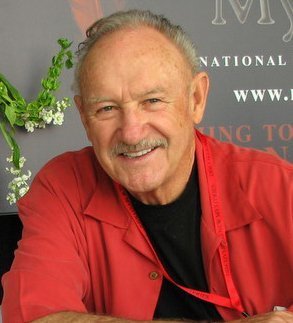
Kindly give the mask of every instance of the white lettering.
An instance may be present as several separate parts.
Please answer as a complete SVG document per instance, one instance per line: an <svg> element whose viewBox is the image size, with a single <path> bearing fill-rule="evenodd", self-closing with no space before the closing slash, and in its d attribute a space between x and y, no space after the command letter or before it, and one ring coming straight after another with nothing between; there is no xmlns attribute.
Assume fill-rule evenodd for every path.
<svg viewBox="0 0 293 323"><path fill-rule="evenodd" d="M274 60L272 56L270 56L267 63L267 66L275 66L275 64Z"/></svg>
<svg viewBox="0 0 293 323"><path fill-rule="evenodd" d="M290 27L287 33L283 36L283 40L284 42L288 42L291 41L293 33L293 10L292 1L290 4L290 0L281 0L281 2L286 13L289 19L290 23Z"/></svg>
<svg viewBox="0 0 293 323"><path fill-rule="evenodd" d="M226 24L226 20L223 18L222 9L222 0L216 0L215 3L215 17L212 22L212 24L217 25L222 25Z"/></svg>
<svg viewBox="0 0 293 323"><path fill-rule="evenodd" d="M258 20L258 24L266 24L266 25L270 24L274 24L276 22L272 19L271 15L270 10L269 0L260 0L261 16L262 17Z"/></svg>
<svg viewBox="0 0 293 323"><path fill-rule="evenodd" d="M257 100L263 101L264 95L266 91L264 88L264 90L262 89L255 89L251 90L251 93L255 102L259 101Z"/></svg>
<svg viewBox="0 0 293 323"><path fill-rule="evenodd" d="M282 55L278 55L278 65L281 66L286 66L287 64L287 62L285 62L287 61L283 62L283 56Z"/></svg>
<svg viewBox="0 0 293 323"><path fill-rule="evenodd" d="M243 25L246 21L252 5L253 0L247 0L242 6L239 0L228 0L238 20ZM280 0L281 3L286 13L290 23L290 26L288 31L282 38L284 42L290 42L292 38L293 34L293 9L292 0ZM275 23L275 22L271 16L270 5L269 0L259 0L261 16L257 22L262 25L271 25ZM223 16L223 0L215 0L215 16L213 20L212 19L212 24L217 25L223 25L227 23ZM226 0L225 3L229 3Z"/></svg>
<svg viewBox="0 0 293 323"><path fill-rule="evenodd" d="M238 20L241 24L244 24L246 20L250 10L253 0L247 0L243 7L238 0L229 0L230 3Z"/></svg>
<svg viewBox="0 0 293 323"><path fill-rule="evenodd" d="M245 66L250 66L252 62L252 60L250 56L246 56L242 57L242 64Z"/></svg>
<svg viewBox="0 0 293 323"><path fill-rule="evenodd" d="M212 63L211 62L211 67L217 66L218 68L220 65L220 64L217 58L218 57L214 57Z"/></svg>
<svg viewBox="0 0 293 323"><path fill-rule="evenodd" d="M245 102L246 102L247 97L248 93L249 90L233 90L235 96L238 102L242 101Z"/></svg>
<svg viewBox="0 0 293 323"><path fill-rule="evenodd" d="M268 56L266 57L263 55L247 56L249 55L241 56L233 56L225 55L220 57L213 56L213 57L204 56L200 57L200 66L209 67L228 67L232 66L236 67L241 66L245 67L254 66L258 67L261 66L268 66L266 67L275 66L286 66L287 64L282 55L274 56Z"/></svg>
<svg viewBox="0 0 293 323"><path fill-rule="evenodd" d="M272 102L279 102L282 100L284 101L293 100L293 89L290 89L291 93L287 96L283 95L284 91L283 89L235 89L237 90L233 90L235 98L236 98L237 102L245 102L249 100L247 99L251 99L257 102L259 101L263 103L264 99L269 100ZM291 99L290 97L289 95L291 95Z"/></svg>
<svg viewBox="0 0 293 323"><path fill-rule="evenodd" d="M206 56L204 57L199 57L200 61L200 66L204 66L207 67L208 61L208 57Z"/></svg>
<svg viewBox="0 0 293 323"><path fill-rule="evenodd" d="M229 66L229 62L231 58L231 56L222 56L222 58L224 61L224 66Z"/></svg>
<svg viewBox="0 0 293 323"><path fill-rule="evenodd" d="M280 101L281 96L282 92L282 89L268 89L267 91L271 99L271 101L274 101L276 99L278 101Z"/></svg>
<svg viewBox="0 0 293 323"><path fill-rule="evenodd" d="M258 65L263 66L264 64L264 59L263 55L261 56L255 56L256 61L255 62L255 66L260 66Z"/></svg>

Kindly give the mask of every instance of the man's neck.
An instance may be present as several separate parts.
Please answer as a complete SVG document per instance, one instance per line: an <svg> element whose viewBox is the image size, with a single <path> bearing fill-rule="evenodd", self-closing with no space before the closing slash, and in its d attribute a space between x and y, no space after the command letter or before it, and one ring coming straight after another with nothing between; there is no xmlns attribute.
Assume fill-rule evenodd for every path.
<svg viewBox="0 0 293 323"><path fill-rule="evenodd" d="M171 203L177 199L183 192L187 184L192 172L194 166L195 160L195 154L193 150L192 156L189 161L184 165L187 165L185 173L184 171L185 176L181 176L180 178L173 176L166 184L166 185L159 188L155 190L148 192L134 192L128 191L131 195L144 204L151 205L165 205Z"/></svg>

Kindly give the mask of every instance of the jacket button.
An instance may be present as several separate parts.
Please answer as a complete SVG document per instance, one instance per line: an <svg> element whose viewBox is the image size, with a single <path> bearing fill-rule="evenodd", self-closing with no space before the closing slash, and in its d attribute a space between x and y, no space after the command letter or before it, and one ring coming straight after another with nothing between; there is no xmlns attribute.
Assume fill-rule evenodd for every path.
<svg viewBox="0 0 293 323"><path fill-rule="evenodd" d="M159 273L155 271L153 271L149 273L149 277L151 280L155 280L159 278Z"/></svg>

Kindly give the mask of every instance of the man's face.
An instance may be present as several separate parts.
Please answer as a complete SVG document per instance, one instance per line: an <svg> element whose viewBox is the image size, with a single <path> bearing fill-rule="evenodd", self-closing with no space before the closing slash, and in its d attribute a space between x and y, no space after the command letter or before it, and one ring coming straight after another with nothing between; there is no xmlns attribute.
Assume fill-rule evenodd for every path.
<svg viewBox="0 0 293 323"><path fill-rule="evenodd" d="M85 59L81 71L81 95L75 98L78 107L89 139L92 143L98 160L103 168L113 180L118 182L132 194L145 203L152 204L164 204L176 199L183 190L190 174L194 159L194 122L200 122L203 112L206 94L197 94L203 87L200 83L206 83L205 87L207 92L207 75L193 77L187 64L180 52L171 42L158 32L150 28L142 27L138 29L118 31L99 40L90 51Z"/></svg>

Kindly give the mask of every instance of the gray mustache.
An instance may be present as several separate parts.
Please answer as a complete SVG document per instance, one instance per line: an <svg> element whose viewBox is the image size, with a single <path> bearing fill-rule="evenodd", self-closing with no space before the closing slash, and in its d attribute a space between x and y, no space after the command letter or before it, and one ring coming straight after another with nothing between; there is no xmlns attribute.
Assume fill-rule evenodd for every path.
<svg viewBox="0 0 293 323"><path fill-rule="evenodd" d="M157 139L143 139L136 144L134 145L129 145L123 142L121 142L114 146L111 151L111 155L114 157L121 154L126 153L136 152L142 150L153 149L159 147L166 148L168 147L168 143L166 139L164 138L161 138Z"/></svg>

